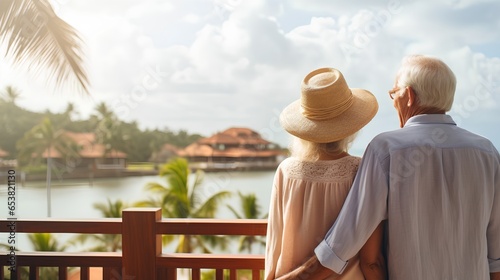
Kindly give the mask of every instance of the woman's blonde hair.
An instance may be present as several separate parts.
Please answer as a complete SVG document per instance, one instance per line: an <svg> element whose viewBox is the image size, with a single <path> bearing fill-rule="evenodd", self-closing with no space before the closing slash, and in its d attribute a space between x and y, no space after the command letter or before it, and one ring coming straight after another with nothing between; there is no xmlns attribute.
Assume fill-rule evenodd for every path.
<svg viewBox="0 0 500 280"><path fill-rule="evenodd" d="M291 156L295 157L300 159L300 160L313 162L319 160L321 155L329 155L334 156L339 154L343 152L347 152L356 137L357 133L355 133L343 139L334 142L324 143L318 143L312 142L296 137L294 137L292 142L290 146L290 150Z"/></svg>

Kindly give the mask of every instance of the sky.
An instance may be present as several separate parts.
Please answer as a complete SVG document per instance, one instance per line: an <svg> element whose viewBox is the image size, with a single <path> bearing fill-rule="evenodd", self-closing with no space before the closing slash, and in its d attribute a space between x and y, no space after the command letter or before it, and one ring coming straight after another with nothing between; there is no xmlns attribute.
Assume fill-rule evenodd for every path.
<svg viewBox="0 0 500 280"><path fill-rule="evenodd" d="M458 80L454 105L450 114L460 126L490 139L500 149L500 19L495 12L500 10L500 2L496 0L372 0L350 1L328 0L251 0L140 0L53 0L53 6L59 16L78 30L84 42L85 65L91 80L90 95L47 87L43 80L4 63L0 64L0 90L10 84L22 92L18 105L34 111L62 112L70 101L79 113L75 118L86 119L100 102L105 102L122 121L137 121L141 128L181 130L208 136L231 127L248 127L258 132L267 140L286 146L290 136L280 127L278 117L283 108L300 97L300 86L303 77L316 68L333 67L341 71L350 87L367 89L375 95L379 103L379 110L373 121L363 128L352 148L352 154L360 154L372 138L379 133L399 128L399 120L387 93L393 86L396 72L403 57L409 54L423 54L441 58L454 72Z"/></svg>

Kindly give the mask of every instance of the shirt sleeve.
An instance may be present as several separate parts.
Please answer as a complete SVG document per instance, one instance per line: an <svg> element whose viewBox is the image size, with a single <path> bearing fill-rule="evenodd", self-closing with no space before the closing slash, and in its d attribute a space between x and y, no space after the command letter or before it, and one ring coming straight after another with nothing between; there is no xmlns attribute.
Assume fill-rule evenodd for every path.
<svg viewBox="0 0 500 280"><path fill-rule="evenodd" d="M500 272L500 164L497 162L497 168L495 177L494 196L493 205L492 209L489 223L487 231L488 255L489 264L489 268L491 273L496 272ZM499 158L498 162L500 162L500 156L496 157Z"/></svg>
<svg viewBox="0 0 500 280"><path fill-rule="evenodd" d="M315 249L315 253L321 264L339 274L341 274L345 268L348 260L356 255L382 220L387 219L387 201L389 178L387 170L389 163L380 162L371 144L367 148L361 162L352 187L340 213L334 224L330 229L324 239Z"/></svg>
<svg viewBox="0 0 500 280"><path fill-rule="evenodd" d="M276 269L278 260L281 252L282 236L283 227L282 226L282 208L280 204L280 197L277 186L282 183L281 176L279 176L280 170L278 169L275 176L270 201L267 229L266 240L265 263L265 278L263 279L270 280L276 278Z"/></svg>

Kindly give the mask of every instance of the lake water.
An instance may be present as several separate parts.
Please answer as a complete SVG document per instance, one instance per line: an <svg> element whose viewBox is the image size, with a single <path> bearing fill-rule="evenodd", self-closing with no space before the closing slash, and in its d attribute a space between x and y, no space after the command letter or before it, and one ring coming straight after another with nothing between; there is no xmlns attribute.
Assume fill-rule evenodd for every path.
<svg viewBox="0 0 500 280"><path fill-rule="evenodd" d="M96 179L92 182L85 180L53 180L51 187L51 213L53 218L102 218L100 212L93 207L94 203L107 203L107 199L114 201L118 199L130 205L138 201L147 199L154 194L145 190L146 183L157 182L167 186L166 180L158 176L142 176L138 177L129 177L106 179ZM235 217L227 208L226 203L238 210L240 209L238 191L244 194L255 193L261 208L261 214L267 214L274 171L256 171L254 172L227 172L205 173L203 182L199 188L202 198L205 199L220 191L227 191L234 192L233 196L220 205L216 218L230 219ZM18 177L17 188L16 211L18 219L47 218L47 194L45 181L27 182L21 187ZM0 185L0 212L3 217L8 217L7 200L7 185ZM18 248L24 249L30 247L29 243L24 235L18 233ZM1 234L0 243L6 243L6 234ZM66 239L65 234L61 239Z"/></svg>

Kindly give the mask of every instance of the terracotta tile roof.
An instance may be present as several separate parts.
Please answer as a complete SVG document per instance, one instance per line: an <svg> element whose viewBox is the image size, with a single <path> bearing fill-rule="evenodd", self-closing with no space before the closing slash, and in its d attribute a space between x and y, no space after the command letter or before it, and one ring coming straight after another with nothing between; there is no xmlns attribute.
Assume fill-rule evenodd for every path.
<svg viewBox="0 0 500 280"><path fill-rule="evenodd" d="M277 150L254 150L239 148L230 148L232 149L222 150L216 150L213 155L213 156L222 157L231 157L235 158L246 157L267 157L279 155L281 152Z"/></svg>
<svg viewBox="0 0 500 280"><path fill-rule="evenodd" d="M167 151L171 152L176 153L180 150L180 148L174 145L167 143L163 145L161 149L163 151Z"/></svg>
<svg viewBox="0 0 500 280"><path fill-rule="evenodd" d="M179 151L178 154L179 156L188 157L192 157L196 156L203 157L211 157L213 153L214 149L211 146L202 144L194 143L185 148L185 149Z"/></svg>
<svg viewBox="0 0 500 280"><path fill-rule="evenodd" d="M247 128L240 128L234 127L218 133L210 137L201 139L195 143L188 146L184 149L178 152L178 156L191 157L230 157L234 158L249 157L269 157L283 154L280 150L258 149L258 146L271 144L273 143L264 139L256 132Z"/></svg>
<svg viewBox="0 0 500 280"><path fill-rule="evenodd" d="M272 143L262 138L260 134L253 130L246 128L237 127L233 127L226 130L221 133L227 134L240 139L241 140L241 144L270 144Z"/></svg>
<svg viewBox="0 0 500 280"><path fill-rule="evenodd" d="M216 144L235 145L239 145L241 141L238 138L231 135L220 133L219 133L207 138L203 138L198 141L201 144L209 144L207 145Z"/></svg>
<svg viewBox="0 0 500 280"><path fill-rule="evenodd" d="M214 144L237 145L250 145L262 144L266 145L272 143L262 138L259 133L247 128L242 128L234 127L218 133L210 137L201 139L197 142L204 144Z"/></svg>
<svg viewBox="0 0 500 280"><path fill-rule="evenodd" d="M266 157L275 156L283 153L279 150L254 150L242 148L232 148L224 150L220 150L214 149L210 146L195 143L190 145L183 150L179 151L179 156L188 157L228 157L232 158L251 157Z"/></svg>
<svg viewBox="0 0 500 280"><path fill-rule="evenodd" d="M0 149L0 158L2 158L8 156L9 154L7 151Z"/></svg>
<svg viewBox="0 0 500 280"><path fill-rule="evenodd" d="M105 150L105 146L96 142L96 138L95 133L78 133L66 131L64 135L72 140L82 148L79 152L81 158L100 158L104 156ZM105 158L127 158L126 154L120 151L115 150L111 150L106 156ZM62 157L60 153L57 150L53 149L51 151L51 157L58 158ZM41 155L45 158L49 155L47 150Z"/></svg>

